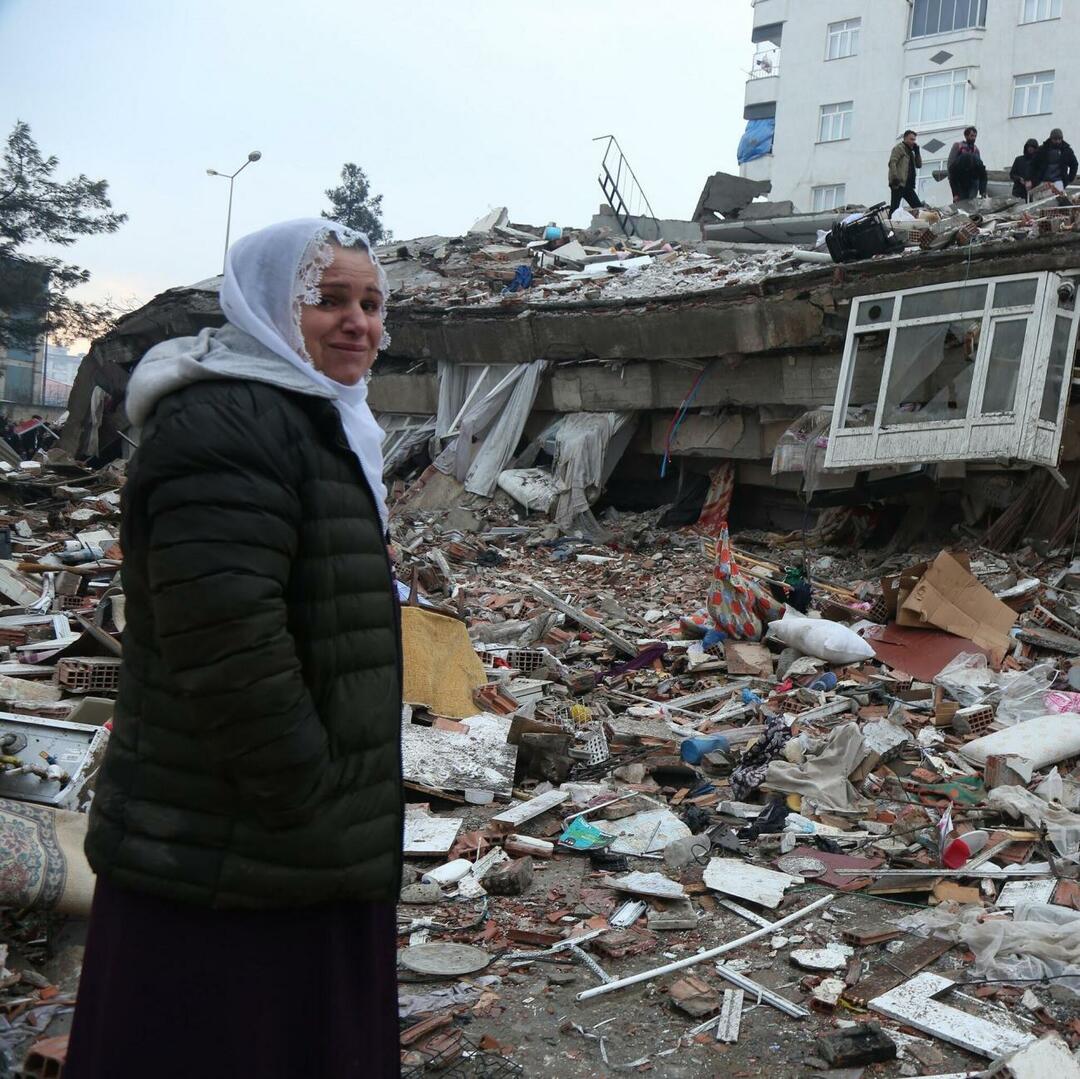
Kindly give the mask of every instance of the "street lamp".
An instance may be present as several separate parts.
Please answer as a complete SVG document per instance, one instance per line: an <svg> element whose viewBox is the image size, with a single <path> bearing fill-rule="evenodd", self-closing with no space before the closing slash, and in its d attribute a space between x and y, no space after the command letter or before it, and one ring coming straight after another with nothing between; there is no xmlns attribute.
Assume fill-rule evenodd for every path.
<svg viewBox="0 0 1080 1079"><path fill-rule="evenodd" d="M248 154L245 162L233 174L223 174L211 168L206 169L207 175L229 179L229 194L225 243L225 255L223 259L223 274L228 250L231 225L231 214L233 198L233 187L236 176L250 164L259 160L262 155L260 151L254 150Z"/></svg>

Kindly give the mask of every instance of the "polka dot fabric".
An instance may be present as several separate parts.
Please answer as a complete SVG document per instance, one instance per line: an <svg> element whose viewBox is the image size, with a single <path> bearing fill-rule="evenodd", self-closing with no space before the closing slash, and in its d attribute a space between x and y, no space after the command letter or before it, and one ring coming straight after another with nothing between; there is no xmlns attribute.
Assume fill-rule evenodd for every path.
<svg viewBox="0 0 1080 1079"><path fill-rule="evenodd" d="M784 611L764 586L742 575L732 557L728 527L725 521L721 528L716 547L717 552L708 607L715 627L733 639L757 640L762 637L768 622L782 617Z"/></svg>

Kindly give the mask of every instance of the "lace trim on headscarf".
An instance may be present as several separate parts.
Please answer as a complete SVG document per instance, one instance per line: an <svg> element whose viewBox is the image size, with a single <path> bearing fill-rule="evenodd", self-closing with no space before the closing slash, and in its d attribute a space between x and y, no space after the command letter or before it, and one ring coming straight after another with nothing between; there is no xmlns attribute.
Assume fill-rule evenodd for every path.
<svg viewBox="0 0 1080 1079"><path fill-rule="evenodd" d="M293 332L294 340L289 343L306 363L313 365L313 361L305 348L301 328L301 305L315 306L321 302L321 283L325 272L334 262L334 247L360 247L370 255L378 273L383 296L382 314L385 319L387 286L385 273L375 260L364 236L350 229L339 226L329 225L315 233L308 242L300 259L294 283L293 300ZM378 347L379 352L389 347L391 338L384 328Z"/></svg>

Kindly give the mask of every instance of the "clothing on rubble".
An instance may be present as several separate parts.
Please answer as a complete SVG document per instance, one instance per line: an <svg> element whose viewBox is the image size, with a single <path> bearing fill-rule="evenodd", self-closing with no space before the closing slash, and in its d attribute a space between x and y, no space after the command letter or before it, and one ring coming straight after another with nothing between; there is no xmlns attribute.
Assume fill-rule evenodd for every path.
<svg viewBox="0 0 1080 1079"><path fill-rule="evenodd" d="M759 787L764 781L771 762L780 755L785 745L791 738L791 730L782 716L766 715L765 731L759 739L749 747L742 757L738 766L731 772L730 783L735 799L743 800Z"/></svg>

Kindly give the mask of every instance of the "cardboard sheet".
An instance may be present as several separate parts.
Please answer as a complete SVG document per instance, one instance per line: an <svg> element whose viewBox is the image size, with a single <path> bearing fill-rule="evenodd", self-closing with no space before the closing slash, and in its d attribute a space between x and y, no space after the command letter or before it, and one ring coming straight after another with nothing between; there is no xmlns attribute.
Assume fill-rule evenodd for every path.
<svg viewBox="0 0 1080 1079"><path fill-rule="evenodd" d="M936 627L975 643L987 651L994 665L999 666L1009 646L1009 631L1016 621L1016 613L987 589L951 554L942 551L899 605L897 621L901 626L922 627Z"/></svg>

